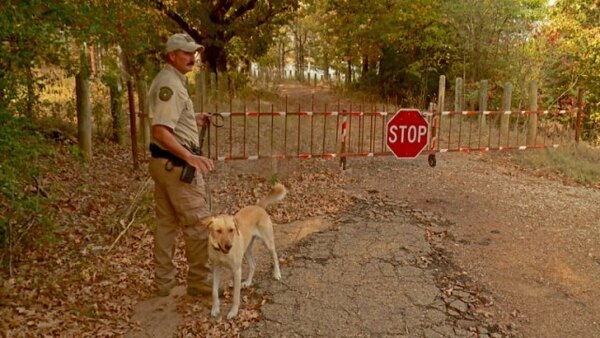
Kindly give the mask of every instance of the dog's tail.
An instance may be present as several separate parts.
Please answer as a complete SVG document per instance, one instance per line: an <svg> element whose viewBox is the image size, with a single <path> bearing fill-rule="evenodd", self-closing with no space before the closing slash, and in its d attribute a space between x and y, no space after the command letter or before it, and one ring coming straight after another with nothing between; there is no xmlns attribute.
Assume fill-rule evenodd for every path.
<svg viewBox="0 0 600 338"><path fill-rule="evenodd" d="M277 202L281 200L286 196L287 192L286 188L281 184L277 182L272 188L268 195L259 201L256 205L265 208L270 204Z"/></svg>

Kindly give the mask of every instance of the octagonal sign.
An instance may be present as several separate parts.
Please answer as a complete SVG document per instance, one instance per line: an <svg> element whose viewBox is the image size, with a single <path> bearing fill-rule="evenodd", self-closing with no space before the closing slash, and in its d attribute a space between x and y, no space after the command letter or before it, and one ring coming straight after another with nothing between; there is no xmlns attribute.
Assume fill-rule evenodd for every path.
<svg viewBox="0 0 600 338"><path fill-rule="evenodd" d="M408 159L417 157L427 145L428 141L429 123L421 115L420 111L415 109L401 109L387 122L386 135L386 144L389 150L398 158L403 158Z"/></svg>

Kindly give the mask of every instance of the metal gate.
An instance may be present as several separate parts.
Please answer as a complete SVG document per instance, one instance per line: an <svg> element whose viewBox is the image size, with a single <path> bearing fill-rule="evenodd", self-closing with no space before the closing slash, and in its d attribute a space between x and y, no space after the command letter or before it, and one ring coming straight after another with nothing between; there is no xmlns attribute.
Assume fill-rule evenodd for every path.
<svg viewBox="0 0 600 338"><path fill-rule="evenodd" d="M393 155L386 147L386 123L396 111L355 111L343 109L339 111L276 111L273 107L267 111L213 112L213 123L203 152L218 161L299 158L335 158L388 156ZM428 119L430 140L424 154L430 155L440 152L461 152L555 148L574 141L576 110L532 111L422 111L423 116Z"/></svg>
<svg viewBox="0 0 600 338"><path fill-rule="evenodd" d="M290 107L286 95L282 110L271 104L268 110L262 109L260 97L256 103L257 110L247 110L245 102L242 109L234 111L230 102L230 111L219 111L218 106L211 112L200 102L200 110L212 114L212 122L204 136L203 153L218 161L298 158L339 158L343 166L348 157L363 157L392 156L386 145L386 124L400 107L388 103L380 106L337 102L332 105L323 104L323 110L315 109L314 93L310 110L303 110L300 104ZM436 104L432 104L422 114L429 122L429 138L427 148L420 154L428 155L429 164L434 166L436 153L498 151L555 148L579 141L579 128L582 118L583 90L579 90L577 105L568 109L538 110L537 105L537 84L531 81L529 95L529 110L511 108L512 84L505 84L502 96L502 110L487 110L487 85L482 86L479 105L483 110L471 111L460 110L461 78L456 79L454 110L437 109L444 106L445 92L445 76L440 76L439 91ZM149 136L149 115L141 114L145 149ZM132 141L134 168L137 163L137 147ZM132 139L137 139L134 122L132 124ZM136 115L130 103L131 115Z"/></svg>
<svg viewBox="0 0 600 338"><path fill-rule="evenodd" d="M334 104L335 110L328 109L327 103L322 110L315 109L313 97L310 111L302 110L300 105L295 109L289 108L286 96L284 110L277 110L273 104L268 111L261 110L261 102L259 98L256 111L213 111L213 127L209 131L204 153L218 161L299 158L340 158L343 164L348 157L369 157L394 155L386 147L386 126L388 121L400 108L389 104L378 110L375 105L370 105L370 109L363 109L366 105ZM503 88L501 110L487 110L487 82L482 80L479 105L482 109L475 111L461 111L462 79L456 79L454 110L444 110L446 79L441 75L436 105L430 104L429 109L421 113L429 122L429 138L427 149L420 154L429 156L429 164L435 166L435 154L439 152L470 152L518 150L554 148L578 141L583 101L583 90L579 91L577 107L567 109L539 110L537 106L538 96L537 82L529 82L528 92L529 110L511 109L512 95L512 84L506 83Z"/></svg>

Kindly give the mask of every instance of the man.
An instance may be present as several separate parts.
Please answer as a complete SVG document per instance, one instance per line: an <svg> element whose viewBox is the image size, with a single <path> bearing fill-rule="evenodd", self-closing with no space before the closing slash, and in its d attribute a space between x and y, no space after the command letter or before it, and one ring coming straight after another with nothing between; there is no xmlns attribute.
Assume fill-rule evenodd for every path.
<svg viewBox="0 0 600 338"><path fill-rule="evenodd" d="M199 149L198 127L208 121L202 116L197 116L187 90L185 74L193 69L196 54L204 48L186 34L174 34L168 40L166 46L166 65L153 80L148 94L150 113L153 119L151 132L152 138L151 147L152 157L149 164L149 172L155 183L155 198L157 219L154 248L155 282L158 289L158 296L168 296L176 283L176 268L173 261L177 231L181 225L186 248L186 256L189 268L187 279L187 294L194 296L211 293L212 288L208 280L209 270L207 266L207 233L200 221L209 215L209 209L206 202L205 185L202 175L214 169L213 161L197 154ZM197 172L186 181L182 176L182 172L187 163L187 169Z"/></svg>

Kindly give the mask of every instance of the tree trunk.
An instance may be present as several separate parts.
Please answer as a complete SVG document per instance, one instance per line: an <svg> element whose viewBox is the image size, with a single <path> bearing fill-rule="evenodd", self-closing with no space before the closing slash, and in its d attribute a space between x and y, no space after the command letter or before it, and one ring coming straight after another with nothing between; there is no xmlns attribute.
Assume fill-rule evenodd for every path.
<svg viewBox="0 0 600 338"><path fill-rule="evenodd" d="M92 156L92 122L91 105L89 79L89 73L87 68L87 64L84 51L82 53L81 62L82 64L80 72L76 75L76 100L77 116L78 140L79 148L82 156L85 161L90 161Z"/></svg>
<svg viewBox="0 0 600 338"><path fill-rule="evenodd" d="M209 67L211 73L215 74L215 81L218 85L219 77L219 72L226 73L227 69L227 58L226 54L221 47L207 46L204 52L205 57Z"/></svg>
<svg viewBox="0 0 600 338"><path fill-rule="evenodd" d="M138 159L138 143L137 126L134 95L133 84L131 77L127 81L127 91L128 97L129 117L131 138L132 155L133 161L133 169L136 170L139 168Z"/></svg>
<svg viewBox="0 0 600 338"><path fill-rule="evenodd" d="M151 122L149 118L148 111L147 90L147 82L142 79L138 79L136 83L138 99L138 110L140 113L139 117L143 146L144 159L149 148L150 138L150 130Z"/></svg>
<svg viewBox="0 0 600 338"><path fill-rule="evenodd" d="M285 78L285 46L283 42L279 42L278 45L278 79L280 80Z"/></svg>
<svg viewBox="0 0 600 338"><path fill-rule="evenodd" d="M295 42L296 67L296 80L303 82L304 80L304 39L302 29L297 22L296 24L296 28L294 36Z"/></svg>
<svg viewBox="0 0 600 338"><path fill-rule="evenodd" d="M368 74L369 70L369 60L368 55L364 54L363 56L362 69L362 77L366 76Z"/></svg>
<svg viewBox="0 0 600 338"><path fill-rule="evenodd" d="M330 62L328 54L325 54L324 57L324 62L323 66L324 78L325 82L329 82L330 80L330 76L329 72L330 68Z"/></svg>
<svg viewBox="0 0 600 338"><path fill-rule="evenodd" d="M353 77L352 70L352 62L349 58L347 61L347 69L346 80L346 84L350 84L352 81L352 75Z"/></svg>
<svg viewBox="0 0 600 338"><path fill-rule="evenodd" d="M123 140L122 134L123 132L123 123L122 104L121 100L122 96L122 89L118 79L113 79L115 80L108 84L109 88L110 96L110 110L112 122L112 141L118 144L122 144Z"/></svg>

